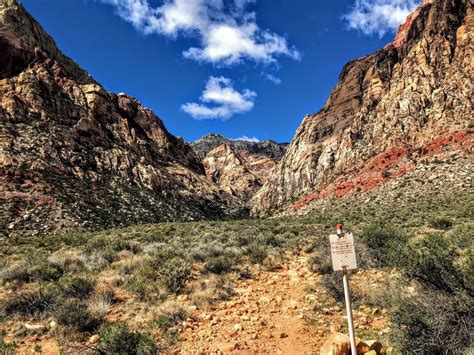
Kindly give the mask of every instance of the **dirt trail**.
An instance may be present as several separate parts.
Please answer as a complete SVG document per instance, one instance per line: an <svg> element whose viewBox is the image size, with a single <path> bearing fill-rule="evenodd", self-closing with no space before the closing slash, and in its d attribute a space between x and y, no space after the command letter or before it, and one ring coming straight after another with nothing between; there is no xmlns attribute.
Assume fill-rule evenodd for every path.
<svg viewBox="0 0 474 355"><path fill-rule="evenodd" d="M315 313L311 311L319 292L325 292L317 289L318 277L307 269L305 257L300 256L293 258L279 270L272 272L263 272L254 279L239 281L236 286L236 294L230 301L218 303L208 312L196 312L195 320L183 327L181 337L181 353L188 353L242 353L271 353L300 354L317 353L325 337L331 333L330 328L339 322L339 311L337 307L335 312L328 310L315 322L308 322L308 315ZM313 289L308 295L308 288Z"/></svg>

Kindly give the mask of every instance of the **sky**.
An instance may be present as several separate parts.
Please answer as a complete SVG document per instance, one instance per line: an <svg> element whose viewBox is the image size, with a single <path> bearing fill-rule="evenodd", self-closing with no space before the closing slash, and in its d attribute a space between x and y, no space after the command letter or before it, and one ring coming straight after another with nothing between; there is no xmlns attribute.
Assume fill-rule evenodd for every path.
<svg viewBox="0 0 474 355"><path fill-rule="evenodd" d="M76 61L110 92L122 92L137 98L160 117L169 131L191 142L209 133L217 133L235 139L290 141L305 115L315 113L322 108L337 80L343 65L349 61L376 51L392 40L396 29L418 4L420 0L40 0L20 0L26 8L53 37L61 50Z"/></svg>

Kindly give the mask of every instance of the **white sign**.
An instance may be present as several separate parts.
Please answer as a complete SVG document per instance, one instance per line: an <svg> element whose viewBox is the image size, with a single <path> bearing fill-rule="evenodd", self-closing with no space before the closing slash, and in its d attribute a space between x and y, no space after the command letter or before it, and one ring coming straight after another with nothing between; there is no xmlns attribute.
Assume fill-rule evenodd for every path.
<svg viewBox="0 0 474 355"><path fill-rule="evenodd" d="M330 240L332 261L334 271L339 271L345 268L348 270L355 269L357 268L356 255L355 253L354 240L352 233L345 233L344 235L340 236L333 234L329 236Z"/></svg>

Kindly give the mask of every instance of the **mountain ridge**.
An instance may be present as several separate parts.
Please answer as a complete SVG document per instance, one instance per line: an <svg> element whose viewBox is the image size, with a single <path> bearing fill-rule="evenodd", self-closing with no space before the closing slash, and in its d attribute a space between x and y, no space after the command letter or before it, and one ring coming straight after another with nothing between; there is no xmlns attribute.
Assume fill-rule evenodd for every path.
<svg viewBox="0 0 474 355"><path fill-rule="evenodd" d="M424 1L399 29L394 41L372 54L349 62L343 67L338 82L324 106L317 114L305 116L284 156L273 170L265 184L251 200L254 215L265 215L288 209L298 208L314 200L362 193L411 170L426 159L448 159L454 155L472 155L472 82L473 64L468 58L472 58L474 15L473 1L438 0L434 1Z"/></svg>
<svg viewBox="0 0 474 355"><path fill-rule="evenodd" d="M1 101L0 106L0 198L2 202L0 218L1 233L5 235L26 235L100 229L146 222L226 218L245 214L246 209L239 200L231 196L207 179L203 165L190 146L167 131L162 121L150 110L144 107L135 99L123 94L110 94L86 72L57 48L53 40L27 12L22 5L13 0L0 2L0 46L4 54L0 82Z"/></svg>

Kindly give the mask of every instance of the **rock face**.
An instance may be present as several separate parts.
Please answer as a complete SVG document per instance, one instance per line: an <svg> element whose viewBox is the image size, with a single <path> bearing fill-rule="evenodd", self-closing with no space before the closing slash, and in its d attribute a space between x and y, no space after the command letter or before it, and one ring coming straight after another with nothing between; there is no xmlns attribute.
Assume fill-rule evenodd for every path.
<svg viewBox="0 0 474 355"><path fill-rule="evenodd" d="M212 150L207 154L203 161L207 176L214 182L219 185L222 189L232 195L244 200L249 200L262 185L261 179L251 171L251 167L238 151L229 145L223 144Z"/></svg>
<svg viewBox="0 0 474 355"><path fill-rule="evenodd" d="M343 68L339 81L322 110L316 114L305 117L286 153L251 202L254 214L267 214L277 209L302 206L312 200L328 197L355 194L371 189L415 168L428 156L442 160L457 155L472 155L473 129L473 77L474 5L472 0L425 0L400 28L394 41L375 53L351 62Z"/></svg>
<svg viewBox="0 0 474 355"><path fill-rule="evenodd" d="M134 99L123 94L117 95L109 93L76 64L60 52L52 39L16 0L5 0L0 3L0 235L25 235L74 230L90 230L137 223L170 220L187 220L199 218L217 218L241 213L242 209L237 200L220 189L206 178L203 164L188 144L168 132L160 119Z"/></svg>
<svg viewBox="0 0 474 355"><path fill-rule="evenodd" d="M220 135L214 134L209 134L196 141L191 144L197 155L203 159L204 166L208 177L225 191L238 198L244 201L248 201L258 190L262 186L270 172L281 158L284 154L288 145L287 143L279 143L269 140L257 142L242 140L232 140Z"/></svg>

